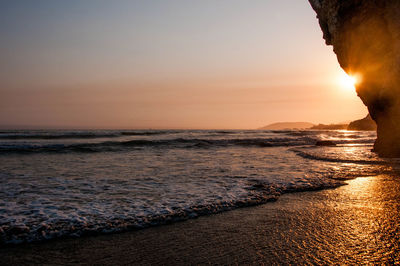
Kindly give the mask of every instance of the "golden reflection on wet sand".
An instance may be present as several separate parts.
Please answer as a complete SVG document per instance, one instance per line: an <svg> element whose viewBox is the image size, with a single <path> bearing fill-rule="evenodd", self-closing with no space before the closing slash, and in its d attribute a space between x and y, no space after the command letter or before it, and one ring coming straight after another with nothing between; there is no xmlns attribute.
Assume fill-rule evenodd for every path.
<svg viewBox="0 0 400 266"><path fill-rule="evenodd" d="M399 193L399 184L398 177L381 175L376 177L362 177L348 181L348 185L337 190L333 190L324 192L329 199L330 205L326 212L332 223L330 227L332 231L327 235L320 237L330 239L332 250L336 250L337 255L343 256L344 262L360 262L364 263L368 262L383 263L399 262L399 235L399 204L400 200Z"/></svg>
<svg viewBox="0 0 400 266"><path fill-rule="evenodd" d="M74 260L82 263L99 264L115 263L124 264L164 264L172 261L177 265L196 264L335 264L393 264L400 263L400 225L400 182L399 175L380 175L373 177L362 177L348 181L348 185L334 189L311 192L285 194L276 202L250 208L245 208L190 220L185 222L122 234L68 240L0 250L0 255L5 262L22 263L28 261L40 264L50 263L61 264Z"/></svg>

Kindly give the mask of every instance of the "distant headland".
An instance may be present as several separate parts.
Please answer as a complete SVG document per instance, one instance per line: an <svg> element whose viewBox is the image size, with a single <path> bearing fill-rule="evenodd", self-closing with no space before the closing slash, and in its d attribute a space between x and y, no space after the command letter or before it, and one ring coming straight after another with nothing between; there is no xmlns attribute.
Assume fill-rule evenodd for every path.
<svg viewBox="0 0 400 266"><path fill-rule="evenodd" d="M314 124L307 122L278 122L276 123L270 124L266 126L259 128L261 130L276 130L295 129L308 129L314 126Z"/></svg>
<svg viewBox="0 0 400 266"><path fill-rule="evenodd" d="M362 119L356 120L349 123L331 124L320 124L316 125L308 122L280 122L271 124L257 129L261 130L283 130L302 129L325 130L348 130L371 131L375 131L377 127L375 122L368 113L368 115Z"/></svg>

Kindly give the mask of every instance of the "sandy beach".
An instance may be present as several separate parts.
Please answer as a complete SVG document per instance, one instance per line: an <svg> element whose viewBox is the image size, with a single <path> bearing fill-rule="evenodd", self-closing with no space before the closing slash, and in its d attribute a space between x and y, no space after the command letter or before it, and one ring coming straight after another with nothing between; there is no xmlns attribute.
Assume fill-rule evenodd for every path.
<svg viewBox="0 0 400 266"><path fill-rule="evenodd" d="M254 1L250 2L225 0L215 1L53 1L1 1L0 91L0 265L376 265L400 265L400 1L352 0Z"/></svg>
<svg viewBox="0 0 400 266"><path fill-rule="evenodd" d="M168 225L150 228L138 231L107 235L50 241L45 243L26 244L12 247L8 247L0 249L1 264L7 265L48 264L79 264L86 265L169 264L205 264L318 263L352 264L369 263L400 263L400 223L400 180L394 176L381 175L373 177L362 177L348 181L348 185L333 189L311 192L302 192L283 195L278 201L254 207L244 208Z"/></svg>

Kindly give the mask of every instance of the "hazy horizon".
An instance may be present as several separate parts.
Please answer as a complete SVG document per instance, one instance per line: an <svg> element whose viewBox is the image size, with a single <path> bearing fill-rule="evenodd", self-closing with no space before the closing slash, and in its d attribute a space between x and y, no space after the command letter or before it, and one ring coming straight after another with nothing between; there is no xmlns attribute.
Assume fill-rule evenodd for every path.
<svg viewBox="0 0 400 266"><path fill-rule="evenodd" d="M3 37L0 46L0 95L0 128L119 129L253 129L277 122L337 123L363 118L368 111L353 89L344 88L339 81L343 73L330 46L325 46L315 13L306 1L254 1L250 4L242 1L145 1L58 1L43 0L39 1L2 1L0 12L0 33Z"/></svg>
<svg viewBox="0 0 400 266"><path fill-rule="evenodd" d="M38 125L0 125L0 130L257 130L267 126L276 124L305 123L310 123L316 125L324 123L314 123L306 121L279 121L275 122L269 123L253 128L210 128L174 127L167 128L163 127L128 127L124 128L120 127L88 127L82 126L83 127L78 127L70 126L72 127ZM326 123L327 125L332 124L346 124L351 122L351 119L346 121L330 122ZM363 116L358 119L364 118Z"/></svg>

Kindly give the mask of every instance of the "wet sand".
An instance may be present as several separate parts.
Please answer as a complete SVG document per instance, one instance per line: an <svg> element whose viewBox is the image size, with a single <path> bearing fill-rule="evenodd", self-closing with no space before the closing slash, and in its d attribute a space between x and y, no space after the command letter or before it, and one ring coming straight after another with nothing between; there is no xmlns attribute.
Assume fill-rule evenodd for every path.
<svg viewBox="0 0 400 266"><path fill-rule="evenodd" d="M282 195L277 202L231 211L178 223L126 233L50 241L46 243L28 244L0 249L0 264L8 265L45 264L122 265L131 264L170 264L217 264L324 263L349 264L372 263L400 263L400 177L382 175L374 177L363 177L348 181L348 185L334 189L311 192L305 192Z"/></svg>

